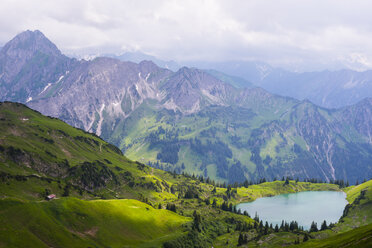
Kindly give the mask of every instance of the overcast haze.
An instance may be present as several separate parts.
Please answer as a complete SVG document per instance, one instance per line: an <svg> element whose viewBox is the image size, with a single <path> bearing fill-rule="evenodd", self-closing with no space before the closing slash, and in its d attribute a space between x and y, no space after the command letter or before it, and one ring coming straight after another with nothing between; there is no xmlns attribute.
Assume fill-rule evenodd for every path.
<svg viewBox="0 0 372 248"><path fill-rule="evenodd" d="M18 33L25 30L40 30L66 54L87 54L122 53L126 51L141 51L163 59L180 61L201 60L213 61L232 60L257 60L293 70L313 70L349 68L363 70L372 68L372 1L366 1L317 0L305 1L281 1L277 0L269 1L260 0L254 1L137 1L118 1L66 0L62 1L44 0L28 1L2 0L0 11L0 45L2 45Z"/></svg>

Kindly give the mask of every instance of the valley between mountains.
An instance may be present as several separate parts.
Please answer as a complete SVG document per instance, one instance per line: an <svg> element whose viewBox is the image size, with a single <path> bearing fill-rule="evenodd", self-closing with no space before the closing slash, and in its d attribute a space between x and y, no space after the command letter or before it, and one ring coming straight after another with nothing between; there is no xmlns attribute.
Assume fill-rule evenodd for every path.
<svg viewBox="0 0 372 248"><path fill-rule="evenodd" d="M249 181L258 181L263 178L271 180L287 177L305 179L317 178L327 182L341 180L353 184L372 177L372 99L367 97L356 104L335 109L328 109L318 106L307 100L300 101L292 98L279 96L251 85L247 88L235 87L239 79L220 73L185 67L175 72L159 67L149 60L138 63L124 62L114 58L99 57L89 61L72 59L62 54L55 45L39 31L25 31L7 43L0 51L0 100L21 102L45 115L58 118L73 126L95 134L118 147L129 158L154 167L178 173L184 172L210 178L215 181L229 183Z"/></svg>
<svg viewBox="0 0 372 248"><path fill-rule="evenodd" d="M372 242L372 180L347 188L345 184L312 183L292 180L265 182L258 184L243 184L237 187L224 187L202 177L175 174L150 167L144 164L127 159L118 148L95 135L73 127L58 119L44 116L20 103L0 102L0 247L212 247L281 247L285 246L304 247L369 247ZM346 191L348 203L338 224L328 225L320 231L313 230L305 231L293 223L274 228L260 221L258 216L253 217L236 209L234 205L240 202L252 201L260 197L310 190L315 191ZM52 194L56 195L55 199L48 201L44 199Z"/></svg>

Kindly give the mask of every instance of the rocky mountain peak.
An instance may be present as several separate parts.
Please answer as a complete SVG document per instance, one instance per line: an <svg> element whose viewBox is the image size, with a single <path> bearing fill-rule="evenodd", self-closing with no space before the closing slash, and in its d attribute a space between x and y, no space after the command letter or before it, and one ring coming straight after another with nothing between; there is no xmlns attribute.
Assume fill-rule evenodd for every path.
<svg viewBox="0 0 372 248"><path fill-rule="evenodd" d="M197 69L198 68L181 67L177 72L173 74L169 81L170 82L177 82L178 84L182 84L183 87L188 87L196 89L200 89L212 87L219 84L224 84L224 83L215 77L203 70Z"/></svg>
<svg viewBox="0 0 372 248"><path fill-rule="evenodd" d="M149 60L144 60L139 63L139 64L142 70L155 71L159 69L159 67L153 62Z"/></svg>
<svg viewBox="0 0 372 248"><path fill-rule="evenodd" d="M230 85L226 84L220 80L205 71L194 68L183 67L169 77L165 84L161 85L161 90L167 92L165 107L175 109L185 113L193 113L199 111L204 106L211 105L224 105L230 99L229 94L235 89Z"/></svg>
<svg viewBox="0 0 372 248"><path fill-rule="evenodd" d="M56 56L61 56L61 52L49 39L45 37L43 33L38 30L33 31L27 30L17 35L4 46L1 52L1 55L4 56L18 58L25 58L23 57L29 58L36 52L40 52L46 54Z"/></svg>
<svg viewBox="0 0 372 248"><path fill-rule="evenodd" d="M0 97L14 101L23 102L28 102L40 95L47 86L56 82L69 70L70 65L74 63L75 59L70 59L63 55L55 45L38 30L34 31L27 30L17 35L4 46L0 52Z"/></svg>
<svg viewBox="0 0 372 248"><path fill-rule="evenodd" d="M178 75L191 76L201 73L206 73L202 70L200 70L196 68L191 67L187 67L185 66L181 68L175 73Z"/></svg>

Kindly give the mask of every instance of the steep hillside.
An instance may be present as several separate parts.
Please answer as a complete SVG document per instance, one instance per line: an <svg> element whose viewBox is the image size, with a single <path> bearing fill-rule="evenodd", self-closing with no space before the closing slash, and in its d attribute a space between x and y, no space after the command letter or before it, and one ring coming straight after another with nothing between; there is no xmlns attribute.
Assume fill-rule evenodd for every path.
<svg viewBox="0 0 372 248"><path fill-rule="evenodd" d="M301 247L322 248L345 247L345 248L358 247L370 247L372 243L372 224L356 228L353 230L330 237L326 239L313 241L303 244L299 246L293 246L296 247Z"/></svg>
<svg viewBox="0 0 372 248"><path fill-rule="evenodd" d="M158 111L148 104L139 109L128 119L118 124L111 134L103 137L120 146L128 157L161 168L197 174L232 183L236 181L241 182L247 179L254 180L264 177L273 179L285 176L297 177L301 179L310 178L321 178L325 180L343 179L351 183L371 177L371 144L368 137L370 119L369 110L369 104L359 104L360 114L358 118L367 118L356 122L354 118L345 113L354 111L349 109L343 109L339 111L331 111L317 107L309 102L302 102L298 103L268 94L264 94L259 90L251 90L249 98L251 102L251 108L224 106L211 106L191 115L184 115L166 111ZM266 105L261 105L259 99L265 99Z"/></svg>

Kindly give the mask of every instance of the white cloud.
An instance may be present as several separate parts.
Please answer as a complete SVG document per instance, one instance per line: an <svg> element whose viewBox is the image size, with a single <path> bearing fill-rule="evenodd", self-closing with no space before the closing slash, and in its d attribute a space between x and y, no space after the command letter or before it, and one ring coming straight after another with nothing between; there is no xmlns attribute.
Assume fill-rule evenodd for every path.
<svg viewBox="0 0 372 248"><path fill-rule="evenodd" d="M65 53L112 52L118 53L124 50L140 50L166 59L183 60L261 60L280 66L299 69L333 69L341 66L360 65L363 69L372 67L372 18L370 11L372 4L368 1L324 0L253 0L249 1L241 0L187 0L183 1L169 0L128 1L114 0L101 1L95 0L69 0L65 1L49 0L3 0L0 9L0 43L4 43L20 32L27 29L39 29L48 37ZM354 63L349 61L354 58Z"/></svg>

